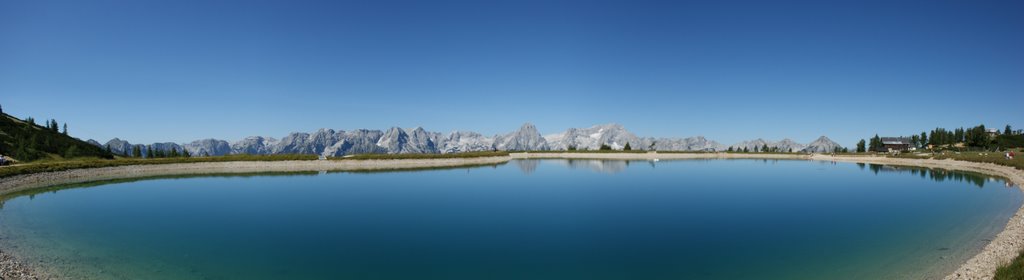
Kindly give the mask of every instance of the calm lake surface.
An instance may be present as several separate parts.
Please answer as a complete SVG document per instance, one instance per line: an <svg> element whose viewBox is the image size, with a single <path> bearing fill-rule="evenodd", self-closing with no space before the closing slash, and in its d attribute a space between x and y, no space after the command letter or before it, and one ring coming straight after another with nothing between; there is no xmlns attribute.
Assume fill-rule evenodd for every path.
<svg viewBox="0 0 1024 280"><path fill-rule="evenodd" d="M1000 230L1022 203L1022 192L1000 180L974 174L828 162L753 160L617 161L519 160L501 166L406 172L284 175L158 179L69 188L7 198L0 209L0 236L4 249L76 279L570 279L920 279L941 277L978 252Z"/></svg>

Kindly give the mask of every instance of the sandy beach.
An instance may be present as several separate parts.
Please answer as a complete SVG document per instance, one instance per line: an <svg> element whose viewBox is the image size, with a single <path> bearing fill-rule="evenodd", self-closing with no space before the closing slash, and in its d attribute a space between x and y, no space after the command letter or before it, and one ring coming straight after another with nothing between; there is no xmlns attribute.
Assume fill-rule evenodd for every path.
<svg viewBox="0 0 1024 280"><path fill-rule="evenodd" d="M584 159L639 160L728 159L784 159L830 161L911 166L977 172L1007 178L1018 186L1024 185L1024 172L1013 168L994 164L944 160L891 158L868 156L842 156L791 154L672 153L514 153L504 157L462 158L438 159L306 161L234 162L187 163L177 164L124 166L73 170L22 175L0 179L0 195L58 185L110 180L140 178L159 176L194 175L239 174L267 172L352 171L390 170L502 164L514 159ZM1003 230L978 254L962 265L944 279L991 279L997 267L1010 262L1024 247L1024 207L1020 207ZM0 251L0 279L43 279L50 278L34 272L30 266L18 262L15 257Z"/></svg>

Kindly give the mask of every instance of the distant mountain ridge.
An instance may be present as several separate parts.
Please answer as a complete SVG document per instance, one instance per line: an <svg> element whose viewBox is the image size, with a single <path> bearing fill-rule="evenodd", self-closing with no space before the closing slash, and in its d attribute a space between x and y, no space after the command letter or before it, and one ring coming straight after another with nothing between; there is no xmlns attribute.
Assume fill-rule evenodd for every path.
<svg viewBox="0 0 1024 280"><path fill-rule="evenodd" d="M830 152L840 145L824 136L804 145L788 138L774 142L761 139L750 140L727 146L701 136L682 138L665 138L639 137L621 125L613 123L592 126L587 128L570 128L559 134L541 135L533 124L527 123L511 133L490 136L468 131L456 131L445 133L427 131L421 127L411 128L392 127L384 131L379 130L359 129L350 131L327 129L320 129L313 133L293 132L279 139L261 136L250 136L232 143L216 139L201 139L186 144L166 143L155 143L148 146L155 151L188 150L190 154L198 156L215 156L233 154L312 154L334 157L356 154L375 153L400 154L419 153L452 153L482 151L531 151L598 150L604 145L620 151L628 144L634 150L683 151L724 151L730 148L741 150L745 147L752 151L756 145L759 149L766 145L783 152ZM90 140L96 146L110 146L112 153L129 154L134 146L140 146L144 154L147 149L145 145L132 144L124 140L114 138L104 144Z"/></svg>

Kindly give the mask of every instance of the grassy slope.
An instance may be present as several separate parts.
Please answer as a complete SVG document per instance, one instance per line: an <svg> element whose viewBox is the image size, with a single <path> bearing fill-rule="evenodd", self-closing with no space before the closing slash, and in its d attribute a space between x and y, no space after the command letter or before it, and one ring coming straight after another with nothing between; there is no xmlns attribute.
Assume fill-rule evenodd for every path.
<svg viewBox="0 0 1024 280"><path fill-rule="evenodd" d="M1001 267L996 271L995 280L1019 280L1024 279L1024 252L1022 252L1012 263L1005 266Z"/></svg>
<svg viewBox="0 0 1024 280"><path fill-rule="evenodd" d="M132 158L120 158L112 160L83 158L72 160L43 160L31 163L9 166L0 168L0 178L18 175L45 172L61 171L74 169L137 165L185 163L210 162L249 161L281 161L304 160L318 160L318 155L228 155L226 156L183 158L156 158L152 159ZM334 160L374 160L397 159L423 159L446 158L467 158L501 156L507 156L509 152L470 152L466 153L446 154L366 154L340 158L330 158Z"/></svg>
<svg viewBox="0 0 1024 280"><path fill-rule="evenodd" d="M246 161L277 161L300 160L313 160L317 159L317 155L230 155L228 156L185 158L158 158L150 159L128 158L121 158L112 160L98 159L83 159L56 161L44 161L33 163L10 166L0 168L0 178L11 176L26 174L69 170L74 169L133 165L165 164L178 163L213 162Z"/></svg>
<svg viewBox="0 0 1024 280"><path fill-rule="evenodd" d="M965 161L991 163L1014 167L1018 169L1024 170L1024 155L1021 150L1015 150L1016 157L1011 160L1005 158L1004 152L962 152L958 153L954 152L950 152L931 154L916 155L915 153L905 153L894 157L905 158L923 158L946 159L951 159Z"/></svg>
<svg viewBox="0 0 1024 280"><path fill-rule="evenodd" d="M31 125L24 121L6 114L0 114L0 154L25 162L43 159L60 159L70 147L74 147L76 157L108 158L114 157L101 148L61 133L52 131L38 125Z"/></svg>

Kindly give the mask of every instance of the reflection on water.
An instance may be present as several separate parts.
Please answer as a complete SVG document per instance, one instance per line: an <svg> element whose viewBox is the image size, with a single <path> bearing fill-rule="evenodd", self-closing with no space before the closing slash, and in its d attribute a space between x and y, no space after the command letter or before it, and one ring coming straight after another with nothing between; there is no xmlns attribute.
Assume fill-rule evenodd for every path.
<svg viewBox="0 0 1024 280"><path fill-rule="evenodd" d="M629 165L629 161L621 160L577 160L571 159L557 162L571 169L588 169L592 171L603 173L617 173L625 171Z"/></svg>
<svg viewBox="0 0 1024 280"><path fill-rule="evenodd" d="M1015 185L1006 179L994 177L979 173L960 171L953 171L942 169L932 169L920 167L900 166L856 163L862 170L866 167L872 172L876 174L883 173L897 173L901 174L905 173L939 182L947 181L966 182L970 183L980 188L984 187L987 182L996 182L1005 187L1014 187Z"/></svg>
<svg viewBox="0 0 1024 280"><path fill-rule="evenodd" d="M540 160L534 159L522 159L520 160L514 160L516 164L519 168L524 174L530 174L534 172L537 168L540 162Z"/></svg>
<svg viewBox="0 0 1024 280"><path fill-rule="evenodd" d="M876 174L881 173L905 173L939 182L945 181L968 182L980 188L988 182L997 182L1006 187L1015 187L1013 183L1002 178L998 178L979 173L959 171L953 171L942 169L932 169L920 167L900 166L875 164L855 163L862 170L867 169ZM631 162L637 162L628 160L573 159L521 159L513 161L524 174L530 174L535 172L542 161L551 162L572 169L590 170L595 172L612 174L624 172L629 167ZM759 159L761 163L772 165L779 163L780 159ZM650 160L644 160L650 168L656 168L658 162ZM835 161L821 163L831 165L837 165Z"/></svg>
<svg viewBox="0 0 1024 280"><path fill-rule="evenodd" d="M1001 229L1020 206L1022 193L1014 189L972 187L989 181L985 176L912 168L862 165L800 160L682 160L643 161L566 159L558 160L514 160L514 164L396 172L312 172L289 176L176 177L145 180L107 181L103 186L88 185L58 187L13 195L0 210L0 246L75 279L589 279L821 279L821 271L832 272L829 279L926 279L944 276L986 244ZM941 186L926 177L945 181Z"/></svg>
<svg viewBox="0 0 1024 280"><path fill-rule="evenodd" d="M589 170L601 173L608 173L610 174L624 172L629 166L631 161L625 160L608 160L586 159L545 159L542 161L551 162L572 169L580 169ZM539 164L542 160L538 159L521 159L514 162L524 174L530 174L536 171ZM648 161L651 167L655 167L655 161Z"/></svg>

